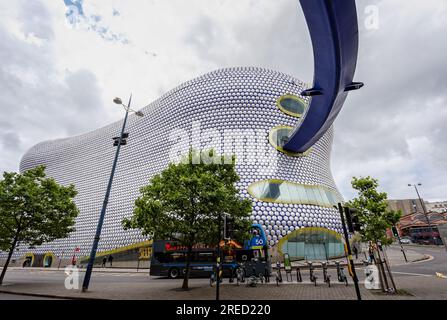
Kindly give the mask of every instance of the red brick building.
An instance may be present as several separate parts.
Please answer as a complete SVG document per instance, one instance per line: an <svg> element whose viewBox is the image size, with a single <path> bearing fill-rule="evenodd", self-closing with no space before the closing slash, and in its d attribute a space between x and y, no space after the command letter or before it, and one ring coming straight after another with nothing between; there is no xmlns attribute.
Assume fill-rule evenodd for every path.
<svg viewBox="0 0 447 320"><path fill-rule="evenodd" d="M447 223L447 212L440 213L436 212L428 212L426 218L425 214L417 212L403 216L397 225L397 228L400 236L406 236L411 237L413 242L426 243L432 243L434 238L435 238L434 242L437 244L442 244L437 227L438 223L439 224ZM429 221L432 229L431 231L428 223L427 217Z"/></svg>

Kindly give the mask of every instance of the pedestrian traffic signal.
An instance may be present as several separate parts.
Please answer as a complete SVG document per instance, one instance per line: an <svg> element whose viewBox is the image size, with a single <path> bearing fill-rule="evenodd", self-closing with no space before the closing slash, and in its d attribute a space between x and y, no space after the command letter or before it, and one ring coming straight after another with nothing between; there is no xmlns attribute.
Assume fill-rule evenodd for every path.
<svg viewBox="0 0 447 320"><path fill-rule="evenodd" d="M227 240L231 239L233 235L234 229L234 218L228 215L225 215L224 218L224 239Z"/></svg>
<svg viewBox="0 0 447 320"><path fill-rule="evenodd" d="M344 210L346 218L346 222L348 229L349 232L353 233L356 231L360 231L362 228L358 215L358 210L354 208L346 207L344 207Z"/></svg>

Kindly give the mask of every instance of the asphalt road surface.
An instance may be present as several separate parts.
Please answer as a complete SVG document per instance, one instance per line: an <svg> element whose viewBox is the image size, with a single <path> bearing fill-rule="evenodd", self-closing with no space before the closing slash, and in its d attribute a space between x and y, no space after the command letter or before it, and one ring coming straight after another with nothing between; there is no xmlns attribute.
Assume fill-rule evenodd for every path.
<svg viewBox="0 0 447 320"><path fill-rule="evenodd" d="M406 289L417 297L429 299L447 299L447 279L437 278L436 272L441 273L447 276L447 252L443 246L436 247L430 246L417 246L409 245L404 247L431 256L433 260L405 264L405 262L391 267L394 276L399 288ZM91 281L91 285L100 284L102 285L97 287L110 287L111 284L115 285L120 284L120 288L130 288L144 285L144 287L151 287L155 290L170 287L177 282L180 287L181 280L173 280L165 278L154 277L150 277L147 272L142 273L128 272L93 272ZM40 284L44 285L53 284L53 287L61 287L63 291L66 276L63 270L58 271L54 271L30 269L11 269L6 273L5 284L22 286L30 284L34 287L39 287ZM0 300L6 300L24 299L28 300L41 298L29 296L21 296L0 293ZM203 278L201 279L194 279L191 281L197 285L205 287L209 286L209 279ZM307 269L302 271L303 281L309 282ZM364 278L363 269L359 267L357 272L361 282ZM322 273L321 269L317 269L318 282L322 282ZM336 277L335 270L331 270L332 281L336 281ZM82 281L84 274L80 273L80 281ZM353 282L349 277L350 283Z"/></svg>
<svg viewBox="0 0 447 320"><path fill-rule="evenodd" d="M408 245L404 247L433 257L431 260L412 263L404 263L392 267L392 272L398 287L404 289L421 299L438 299L447 300L447 279L438 277L437 278L436 273L440 273L445 276L447 276L447 252L444 246L434 246Z"/></svg>
<svg viewBox="0 0 447 320"><path fill-rule="evenodd" d="M39 282L52 283L59 283L63 285L65 280L66 276L63 270L55 271L24 269L16 269L14 270L8 270L5 277L5 283L24 282L41 283ZM91 282L108 283L112 282L117 283L131 283L133 282L138 283L142 281L149 281L150 277L147 273L117 272L106 272L108 273L93 272L92 275ZM80 272L80 279L82 280L84 276L84 272ZM169 281L169 278L164 280Z"/></svg>
<svg viewBox="0 0 447 320"><path fill-rule="evenodd" d="M403 247L406 249L410 249L416 251L420 253L430 255L435 259L429 261L425 261L407 264L403 264L393 267L392 270L397 276L401 274L410 273L422 275L433 276L437 273L435 272L441 273L447 276L447 252L444 246L436 246L438 247L430 246L408 245Z"/></svg>
<svg viewBox="0 0 447 320"><path fill-rule="evenodd" d="M22 295L10 294L4 293L0 293L0 300L59 300L61 299L42 297L32 296Z"/></svg>

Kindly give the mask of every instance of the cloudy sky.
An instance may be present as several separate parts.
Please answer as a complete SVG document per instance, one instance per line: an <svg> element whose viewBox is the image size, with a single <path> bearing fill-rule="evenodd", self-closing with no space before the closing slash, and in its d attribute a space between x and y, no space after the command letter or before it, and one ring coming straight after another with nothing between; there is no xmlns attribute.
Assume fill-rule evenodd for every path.
<svg viewBox="0 0 447 320"><path fill-rule="evenodd" d="M15 0L0 2L0 171L17 171L20 159L26 150L38 142L87 132L121 118L123 112L110 101L116 96L126 98L133 92L133 105L142 107L181 83L202 74L219 68L237 66L259 66L288 73L308 83L312 83L313 61L311 44L304 18L297 0ZM421 193L427 200L447 200L447 0L358 0L360 47L356 80L364 82L365 87L350 94L335 126L336 132L331 170L341 191L347 199L355 195L349 183L352 176L370 175L379 179L382 190L388 192L390 198L415 198L414 190L406 184L422 182ZM378 28L367 28L372 8L378 12Z"/></svg>

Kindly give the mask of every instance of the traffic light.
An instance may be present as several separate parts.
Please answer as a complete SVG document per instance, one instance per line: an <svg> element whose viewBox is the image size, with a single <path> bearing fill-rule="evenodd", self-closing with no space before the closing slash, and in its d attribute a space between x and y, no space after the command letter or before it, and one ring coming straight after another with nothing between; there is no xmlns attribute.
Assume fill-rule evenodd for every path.
<svg viewBox="0 0 447 320"><path fill-rule="evenodd" d="M361 224L359 220L358 214L358 210L354 208L346 207L344 207L344 210L346 218L346 222L348 229L349 232L353 233L356 231L360 231L361 229Z"/></svg>
<svg viewBox="0 0 447 320"><path fill-rule="evenodd" d="M234 228L234 218L228 215L225 215L224 218L224 239L227 240L231 239L233 234Z"/></svg>
<svg viewBox="0 0 447 320"><path fill-rule="evenodd" d="M399 236L398 231L396 227L397 226L393 226L392 228L392 232L394 236L394 237L398 237Z"/></svg>
<svg viewBox="0 0 447 320"><path fill-rule="evenodd" d="M121 141L121 145L126 145L127 143L127 139L126 141L127 137L128 139L129 133L123 133L122 136ZM120 139L119 137L113 137L114 142L113 146L118 146Z"/></svg>

